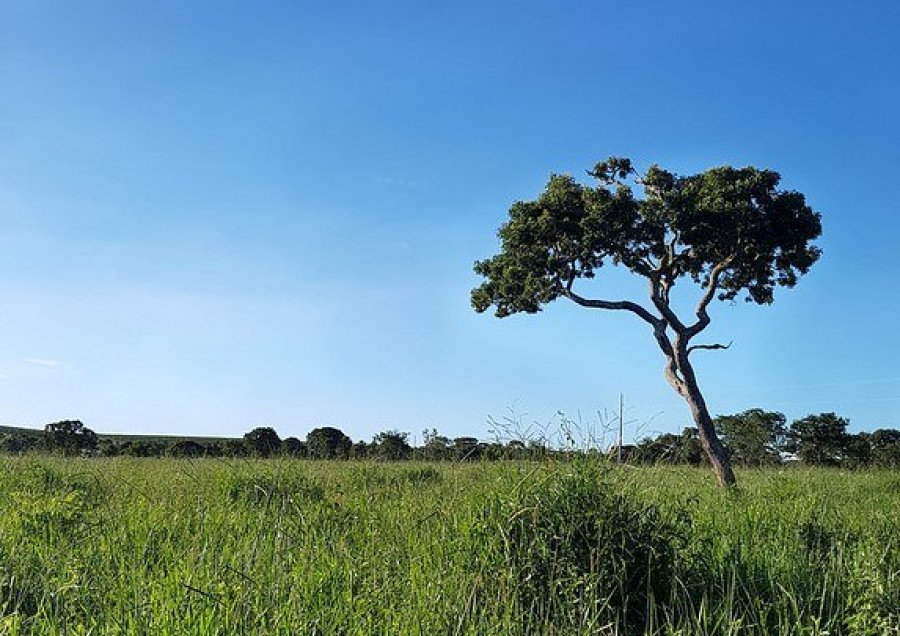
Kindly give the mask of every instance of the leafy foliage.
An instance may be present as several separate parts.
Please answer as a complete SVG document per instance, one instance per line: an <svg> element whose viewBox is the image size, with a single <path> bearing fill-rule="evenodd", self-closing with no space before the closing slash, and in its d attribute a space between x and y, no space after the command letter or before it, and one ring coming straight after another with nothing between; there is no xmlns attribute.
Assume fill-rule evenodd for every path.
<svg viewBox="0 0 900 636"><path fill-rule="evenodd" d="M287 456L294 457L304 457L307 453L307 444L295 437L287 437L282 442L282 453Z"/></svg>
<svg viewBox="0 0 900 636"><path fill-rule="evenodd" d="M765 411L761 409L751 409L738 414L721 416L715 419L716 428L731 453L733 460L744 465L758 466L780 462L780 449L783 445L787 432L785 416L781 413Z"/></svg>
<svg viewBox="0 0 900 636"><path fill-rule="evenodd" d="M501 251L494 257L474 263L475 272L486 280L472 291L471 302L478 313L495 306L495 315L502 318L519 312L534 313L561 295L582 306L597 309L630 311L652 326L654 337L666 359L665 376L671 387L689 403L701 444L721 486L736 484L727 451L720 441L697 380L689 354L698 349L727 349L726 345L689 343L711 323L708 308L713 299L732 300L744 292L747 300L763 305L773 302L775 286L793 287L818 259L821 250L810 243L821 234L820 217L806 203L803 194L777 189L781 177L775 171L725 166L689 176L678 176L653 164L642 177L635 171L629 158L611 157L588 172L598 184L586 187L567 175L553 175L542 194L535 201L517 202L509 209L509 221L500 227ZM577 280L593 278L605 264L620 265L649 281L650 308L632 300L589 299L573 288ZM691 321L684 321L671 306L671 289L685 277L703 287Z"/></svg>
<svg viewBox="0 0 900 636"><path fill-rule="evenodd" d="M373 440L374 450L375 455L380 458L390 460L399 460L408 458L412 451L412 449L408 441L409 433L395 430L387 430L376 435Z"/></svg>
<svg viewBox="0 0 900 636"><path fill-rule="evenodd" d="M44 444L47 449L53 451L59 451L67 455L73 455L85 450L93 450L97 444L97 436L92 430L84 426L83 422L76 420L64 420L46 425L44 433Z"/></svg>
<svg viewBox="0 0 900 636"><path fill-rule="evenodd" d="M270 427L257 427L245 434L243 438L244 442L253 454L263 457L268 457L279 451L281 444L281 440L276 431Z"/></svg>
<svg viewBox="0 0 900 636"><path fill-rule="evenodd" d="M892 429L878 429L869 438L871 449L872 460L875 465L888 468L900 468L900 431Z"/></svg>
<svg viewBox="0 0 900 636"><path fill-rule="evenodd" d="M322 427L311 430L307 436L307 446L310 457L319 459L348 458L352 443L351 439L340 430L332 427Z"/></svg>
<svg viewBox="0 0 900 636"><path fill-rule="evenodd" d="M487 280L472 292L472 304L479 313L494 305L499 318L519 312L533 313L569 290L577 278L593 278L604 264L622 265L634 273L649 278L659 272L671 285L682 276L707 286L715 268L719 267L718 298L729 301L745 291L747 300L762 304L772 303L776 285L791 287L815 263L821 251L809 243L821 234L820 218L806 203L802 193L778 189L780 175L775 171L725 166L688 176L679 176L653 165L642 178L636 174L629 159L609 158L588 173L598 181L598 186L584 186L568 175L552 175L544 191L536 200L515 202L509 211L509 221L500 228L501 250L495 257L475 263L475 271ZM635 194L635 185L643 189L643 198Z"/></svg>
<svg viewBox="0 0 900 636"><path fill-rule="evenodd" d="M169 445L167 452L170 456L177 457L186 457L190 458L197 457L201 457L206 454L206 448L201 444L193 440L180 440Z"/></svg>
<svg viewBox="0 0 900 636"><path fill-rule="evenodd" d="M848 422L845 418L840 417L833 413L824 413L816 415L810 415L792 423L790 430L791 443L803 462L814 465L838 465L844 457L848 436L846 430Z"/></svg>

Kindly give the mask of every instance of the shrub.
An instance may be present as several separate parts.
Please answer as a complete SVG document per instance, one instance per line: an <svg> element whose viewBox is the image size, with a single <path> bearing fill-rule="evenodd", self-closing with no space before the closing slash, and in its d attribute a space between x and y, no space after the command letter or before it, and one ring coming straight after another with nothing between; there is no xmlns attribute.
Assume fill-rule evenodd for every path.
<svg viewBox="0 0 900 636"><path fill-rule="evenodd" d="M587 462L567 467L571 472L552 476L528 490L521 490L511 498L497 503L480 526L483 538L494 543L493 563L498 581L506 572L508 584L515 590L520 613L529 628L554 628L562 632L588 630L612 624L642 631L655 605L666 602L674 580L677 554L687 542L687 529L684 523L667 520L657 509L614 487L605 480L599 464Z"/></svg>

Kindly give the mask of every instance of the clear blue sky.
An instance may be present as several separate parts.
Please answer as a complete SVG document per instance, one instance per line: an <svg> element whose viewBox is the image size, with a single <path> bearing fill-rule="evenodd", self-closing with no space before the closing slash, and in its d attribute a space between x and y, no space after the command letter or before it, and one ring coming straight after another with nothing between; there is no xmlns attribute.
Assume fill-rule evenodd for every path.
<svg viewBox="0 0 900 636"><path fill-rule="evenodd" d="M239 435L257 425L272 425L285 437L330 424L361 440L387 428L489 437L489 416L548 424L559 410L589 429L625 392L632 435L683 428L689 411L663 380L661 357L644 324L632 316L588 311L559 301L540 314L499 320L470 310L471 263L497 251L496 231L512 201L537 195L551 171L578 174L612 153L686 174L724 163L776 168L787 188L801 190L824 218L823 258L797 288L779 292L772 307L718 304L710 336L735 343L730 351L697 354L701 382L714 414L762 406L794 417L830 410L851 418L851 430L900 427L900 351L897 175L900 171L900 5L895 2L450 2L122 2L5 0L0 10L0 423L35 427L72 417L101 432ZM623 276L605 282L610 297L633 290Z"/></svg>

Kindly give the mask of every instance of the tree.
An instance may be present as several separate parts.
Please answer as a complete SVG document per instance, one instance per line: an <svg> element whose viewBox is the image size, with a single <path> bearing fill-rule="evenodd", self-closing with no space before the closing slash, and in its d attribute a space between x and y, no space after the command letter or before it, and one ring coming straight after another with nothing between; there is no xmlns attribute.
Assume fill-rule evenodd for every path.
<svg viewBox="0 0 900 636"><path fill-rule="evenodd" d="M222 444L222 448L221 448L223 456L235 458L238 457L246 457L249 453L248 447L242 439L227 439Z"/></svg>
<svg viewBox="0 0 900 636"><path fill-rule="evenodd" d="M363 440L359 440L352 444L349 452L350 458L357 460L363 460L368 458L371 450L370 445Z"/></svg>
<svg viewBox="0 0 900 636"><path fill-rule="evenodd" d="M107 438L103 438L98 440L97 453L103 457L113 457L118 456L122 453L123 447L121 444L112 439Z"/></svg>
<svg viewBox="0 0 900 636"><path fill-rule="evenodd" d="M375 435L373 439L373 449L377 457L389 460L400 460L408 458L412 449L408 441L409 433L395 430L388 430Z"/></svg>
<svg viewBox="0 0 900 636"><path fill-rule="evenodd" d="M791 446L796 449L797 454L804 463L815 465L838 465L844 457L848 436L846 432L848 421L832 413L823 413L816 415L810 415L792 423L790 429Z"/></svg>
<svg viewBox="0 0 900 636"><path fill-rule="evenodd" d="M841 461L842 467L855 468L863 468L869 466L872 460L872 456L871 435L866 432L861 432L854 435L847 435L845 439Z"/></svg>
<svg viewBox="0 0 900 636"><path fill-rule="evenodd" d="M699 440L699 431L693 427L684 428L680 436L673 433L664 433L655 438L647 437L640 441L633 451L633 455L640 461L648 463L661 463L699 465L702 463L703 455Z"/></svg>
<svg viewBox="0 0 900 636"><path fill-rule="evenodd" d="M35 447L40 439L32 435L10 434L5 434L0 437L0 452L15 454L20 454L28 451Z"/></svg>
<svg viewBox="0 0 900 636"><path fill-rule="evenodd" d="M806 203L802 193L777 189L781 176L774 171L724 166L689 176L678 176L655 165L639 176L629 159L613 157L596 165L589 173L599 184L585 187L567 175L552 175L544 192L535 200L515 202L509 210L509 219L500 229L501 253L476 263L473 269L486 280L471 292L474 309L481 313L493 306L497 317L536 312L562 296L585 308L631 312L649 326L665 358L665 375L669 384L686 401L699 432L699 440L721 484L730 485L736 483L726 451L717 435L690 358L696 351L728 348L720 344L698 344L693 341L710 323L709 307L714 298L730 301L743 294L757 304L772 304L776 286L793 287L817 260L821 251L810 243L821 234L820 217ZM634 301L591 298L575 287L577 281L594 278L604 264L620 265L649 282L649 306ZM701 287L692 317L685 321L673 308L672 288L686 278ZM643 189L643 198L635 194L636 187Z"/></svg>
<svg viewBox="0 0 900 636"><path fill-rule="evenodd" d="M877 429L869 438L873 463L879 467L892 468L900 468L900 431L893 429Z"/></svg>
<svg viewBox="0 0 900 636"><path fill-rule="evenodd" d="M82 451L93 450L97 445L97 435L78 420L66 420L47 424L44 431L44 444L47 449L53 451L60 451L67 455L77 454Z"/></svg>
<svg viewBox="0 0 900 636"><path fill-rule="evenodd" d="M179 440L170 444L167 449L167 454L173 457L195 458L204 456L206 453L206 448L200 443L194 440Z"/></svg>
<svg viewBox="0 0 900 636"><path fill-rule="evenodd" d="M477 438L465 436L454 438L453 442L452 451L454 459L461 461L468 460L474 460L479 458L479 442Z"/></svg>
<svg viewBox="0 0 900 636"><path fill-rule="evenodd" d="M281 445L281 439L275 430L270 427L257 427L247 433L243 437L244 443L253 454L262 457L269 457L280 449Z"/></svg>
<svg viewBox="0 0 900 636"><path fill-rule="evenodd" d="M121 452L127 456L136 457L157 457L162 455L166 446L161 442L143 439L125 441L121 446Z"/></svg>
<svg viewBox="0 0 900 636"><path fill-rule="evenodd" d="M423 449L425 459L432 460L439 460L448 459L450 455L450 448L451 442L446 436L440 435L436 429L432 428L430 431L426 429L423 433L424 444Z"/></svg>
<svg viewBox="0 0 900 636"><path fill-rule="evenodd" d="M785 417L782 413L765 411L756 407L738 414L717 417L714 422L716 430L730 453L731 460L744 465L757 466L780 463L780 449L783 445L787 430Z"/></svg>
<svg viewBox="0 0 900 636"><path fill-rule="evenodd" d="M505 458L510 459L522 459L526 457L527 453L527 449L525 444L522 440L512 439L507 442L505 450Z"/></svg>
<svg viewBox="0 0 900 636"><path fill-rule="evenodd" d="M283 454L292 457L305 457L307 453L307 444L295 437L287 437L282 441L281 450Z"/></svg>
<svg viewBox="0 0 900 636"><path fill-rule="evenodd" d="M351 439L340 430L332 427L320 427L312 430L307 436L307 446L310 457L319 459L348 458L352 443Z"/></svg>

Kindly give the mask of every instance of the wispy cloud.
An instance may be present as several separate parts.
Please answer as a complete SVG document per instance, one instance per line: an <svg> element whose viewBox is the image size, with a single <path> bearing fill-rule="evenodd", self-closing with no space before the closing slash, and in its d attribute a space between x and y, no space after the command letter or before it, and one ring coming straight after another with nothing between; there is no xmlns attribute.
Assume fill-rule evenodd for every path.
<svg viewBox="0 0 900 636"><path fill-rule="evenodd" d="M51 368L59 367L62 363L58 360L45 358L33 358L26 358L25 362L36 365Z"/></svg>

